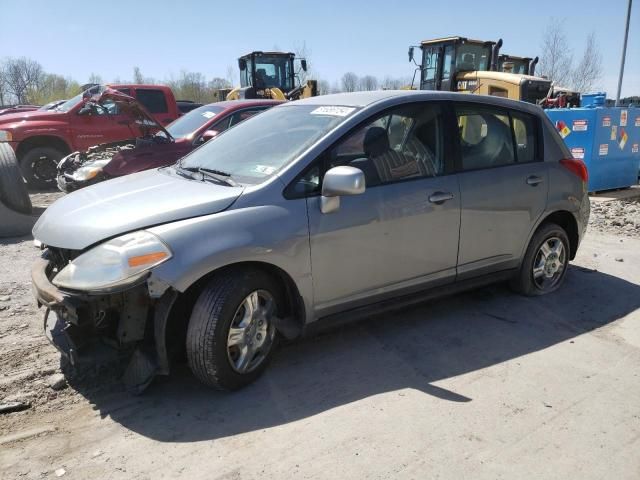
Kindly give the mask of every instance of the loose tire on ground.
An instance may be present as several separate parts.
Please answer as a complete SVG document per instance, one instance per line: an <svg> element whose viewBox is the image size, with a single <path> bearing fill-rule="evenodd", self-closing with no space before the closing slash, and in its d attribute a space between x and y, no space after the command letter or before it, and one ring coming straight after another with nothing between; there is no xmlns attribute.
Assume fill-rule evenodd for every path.
<svg viewBox="0 0 640 480"><path fill-rule="evenodd" d="M522 264L518 273L511 281L511 287L517 292L529 296L534 296L543 295L555 291L562 285L568 268L570 253L570 246L567 234L563 228L556 224L552 223L548 223L542 225L533 236L526 251ZM558 239L562 244L562 248L564 252L564 256L557 261L556 265L562 265L562 270L555 281L549 284L548 288L541 288L534 279L534 267L539 265L534 265L536 261L540 262L540 251L544 243ZM550 268L554 263L552 258L551 262Z"/></svg>
<svg viewBox="0 0 640 480"><path fill-rule="evenodd" d="M32 212L32 205L19 167L13 150L7 143L0 143L0 200L9 208L20 213L29 214Z"/></svg>
<svg viewBox="0 0 640 480"><path fill-rule="evenodd" d="M23 175L29 187L33 189L47 189L55 187L56 183L57 169L57 165L64 155L61 151L51 147L36 147L26 152L22 157L20 161L20 166Z"/></svg>
<svg viewBox="0 0 640 480"><path fill-rule="evenodd" d="M283 304L283 293L279 283L267 274L259 270L243 270L227 271L213 278L202 291L194 306L188 326L186 344L188 363L195 376L205 384L221 390L236 390L256 380L265 369L277 345L278 333L274 330L272 342L263 361L248 373L240 373L232 366L228 351L228 340L230 328L243 301L253 292L259 291L268 293L275 301L275 315L280 314L279 310ZM269 322L270 328L273 323Z"/></svg>

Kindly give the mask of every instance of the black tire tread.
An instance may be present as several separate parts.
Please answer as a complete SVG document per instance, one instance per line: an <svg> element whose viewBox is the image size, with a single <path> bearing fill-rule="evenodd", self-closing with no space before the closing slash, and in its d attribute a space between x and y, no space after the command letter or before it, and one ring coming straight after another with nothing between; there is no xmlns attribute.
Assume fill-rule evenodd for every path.
<svg viewBox="0 0 640 480"><path fill-rule="evenodd" d="M273 294L278 309L282 302L281 286L270 275L260 270L240 268L226 271L213 277L203 289L194 305L187 330L186 349L189 366L196 378L206 385L222 390L234 390L249 384L259 376L269 363L269 357L264 359L261 365L251 372L244 374L239 374L231 369L227 356L226 343L227 329L237 306L235 297L238 291L246 290L248 285L269 290ZM277 335L270 351L271 355L277 346Z"/></svg>
<svg viewBox="0 0 640 480"><path fill-rule="evenodd" d="M63 159L64 153L53 147L36 147L27 151L20 159L20 168L29 188L34 189L46 189L53 188L56 184L56 176L45 180L36 178L33 174L31 166L31 156L46 154L58 160Z"/></svg>
<svg viewBox="0 0 640 480"><path fill-rule="evenodd" d="M23 214L32 214L32 205L24 180L13 149L7 143L0 143L0 200L9 208Z"/></svg>

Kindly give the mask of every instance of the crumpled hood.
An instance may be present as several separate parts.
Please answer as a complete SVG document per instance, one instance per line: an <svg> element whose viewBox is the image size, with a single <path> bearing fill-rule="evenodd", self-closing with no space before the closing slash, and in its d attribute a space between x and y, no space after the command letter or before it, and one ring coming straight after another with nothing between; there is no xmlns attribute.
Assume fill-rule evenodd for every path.
<svg viewBox="0 0 640 480"><path fill-rule="evenodd" d="M183 178L167 171L150 170L100 183L69 194L52 204L43 214L33 228L33 237L44 244L67 249L80 250L103 240L128 232L160 224L219 212L229 207L242 193L244 187L232 187Z"/></svg>

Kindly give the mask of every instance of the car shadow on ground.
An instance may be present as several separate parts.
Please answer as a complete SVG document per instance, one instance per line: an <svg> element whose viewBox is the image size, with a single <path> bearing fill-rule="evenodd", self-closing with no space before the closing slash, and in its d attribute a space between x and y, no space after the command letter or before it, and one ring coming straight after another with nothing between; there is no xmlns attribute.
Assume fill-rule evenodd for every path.
<svg viewBox="0 0 640 480"><path fill-rule="evenodd" d="M347 326L282 348L265 374L255 383L240 391L229 393L217 392L198 383L185 366L178 366L168 379L156 383L140 397L132 397L127 394L102 391L85 394L102 416L108 416L125 427L147 437L166 442L184 442L214 439L280 425L299 420L376 394L408 388L416 389L445 401L470 402L475 399L432 385L437 381L477 370L549 347L611 323L640 307L640 286L616 277L579 267L570 267L564 287L556 293L542 297L528 298L511 293L506 286L496 285Z"/></svg>

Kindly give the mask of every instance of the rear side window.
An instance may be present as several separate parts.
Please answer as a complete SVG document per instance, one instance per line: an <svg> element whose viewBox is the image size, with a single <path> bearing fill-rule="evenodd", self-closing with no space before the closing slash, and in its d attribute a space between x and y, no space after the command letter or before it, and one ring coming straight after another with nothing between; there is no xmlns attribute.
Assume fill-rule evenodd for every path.
<svg viewBox="0 0 640 480"><path fill-rule="evenodd" d="M536 149L537 147L537 128L536 130L537 120L533 116L513 111L511 115L512 119L516 149L516 154L517 162L523 163L536 161L538 157Z"/></svg>
<svg viewBox="0 0 640 480"><path fill-rule="evenodd" d="M456 106L456 113L459 132L461 157L463 170L473 170L513 164L516 160L514 150L514 146L509 114L502 110L496 110L481 106Z"/></svg>
<svg viewBox="0 0 640 480"><path fill-rule="evenodd" d="M137 100L144 105L144 106L151 114L162 113L168 113L168 108L164 92L160 90L150 89L137 89L136 94Z"/></svg>

